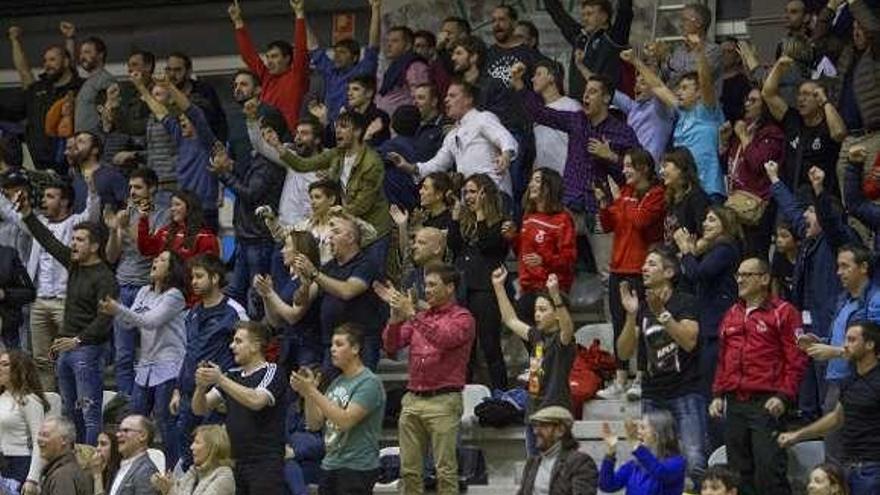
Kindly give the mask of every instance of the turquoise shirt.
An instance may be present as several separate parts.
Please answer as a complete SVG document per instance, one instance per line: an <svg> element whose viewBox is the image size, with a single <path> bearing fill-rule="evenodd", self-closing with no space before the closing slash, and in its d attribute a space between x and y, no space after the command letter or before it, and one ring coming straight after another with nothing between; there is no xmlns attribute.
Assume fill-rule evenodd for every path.
<svg viewBox="0 0 880 495"><path fill-rule="evenodd" d="M710 108L700 102L694 107L690 109L678 108L676 112L676 121L673 133L673 145L687 148L694 157L697 168L701 186L708 195L717 194L726 196L722 172L718 154L719 144L719 128L724 122L724 117L719 105Z"/></svg>

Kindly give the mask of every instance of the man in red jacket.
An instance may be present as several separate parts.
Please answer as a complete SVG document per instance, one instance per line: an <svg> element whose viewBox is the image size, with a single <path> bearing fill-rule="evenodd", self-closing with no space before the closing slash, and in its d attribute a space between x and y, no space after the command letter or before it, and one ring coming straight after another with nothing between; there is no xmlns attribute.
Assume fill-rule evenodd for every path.
<svg viewBox="0 0 880 495"><path fill-rule="evenodd" d="M794 306L770 294L770 277L768 263L756 258L748 258L741 263L736 274L740 300L728 310L719 327L719 361L713 385L714 398L709 409L710 415L717 418L723 417L726 408L725 440L729 465L741 474L743 493L786 495L791 493L786 475L787 457L775 440L776 433L783 431L781 418L789 406L795 403L796 394L807 364L807 358L796 346L796 336L802 326L801 316Z"/></svg>
<svg viewBox="0 0 880 495"><path fill-rule="evenodd" d="M262 61L254 45L249 32L245 26L238 0L228 7L228 13L235 28L235 36L241 57L249 69L260 78L262 89L261 100L279 109L284 116L290 130L296 129L304 95L308 90L309 76L306 27L304 13L304 0L292 0L291 4L296 16L293 47L285 41L277 40L269 43L266 53L266 64Z"/></svg>
<svg viewBox="0 0 880 495"><path fill-rule="evenodd" d="M422 471L424 454L431 445L436 467L439 494L458 493L458 469L456 451L458 432L463 405L462 393L465 383L469 358L475 334L475 322L469 311L456 303L455 292L461 276L452 265L434 261L425 267L425 295L429 309L418 312L411 297L387 285L374 283L374 290L391 308L391 317L382 335L385 351L392 356L408 345L410 349L408 391L401 401L402 407L399 418L399 437L403 493L423 493Z"/></svg>

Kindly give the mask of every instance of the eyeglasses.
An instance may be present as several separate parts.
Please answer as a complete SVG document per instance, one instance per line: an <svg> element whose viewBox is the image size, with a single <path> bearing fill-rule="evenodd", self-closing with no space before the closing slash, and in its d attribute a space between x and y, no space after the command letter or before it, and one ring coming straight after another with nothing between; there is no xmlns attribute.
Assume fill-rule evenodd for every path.
<svg viewBox="0 0 880 495"><path fill-rule="evenodd" d="M735 274L735 278L739 279L740 278L745 278L755 276L761 276L767 274L764 272L738 272Z"/></svg>

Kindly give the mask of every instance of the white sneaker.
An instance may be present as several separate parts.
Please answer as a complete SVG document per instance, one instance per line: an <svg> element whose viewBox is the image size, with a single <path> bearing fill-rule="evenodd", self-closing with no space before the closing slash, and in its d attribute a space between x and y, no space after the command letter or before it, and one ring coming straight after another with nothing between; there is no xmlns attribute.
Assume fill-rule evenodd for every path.
<svg viewBox="0 0 880 495"><path fill-rule="evenodd" d="M625 392L623 386L618 383L615 380L612 384L601 390L596 393L597 397L606 400L618 400L622 398Z"/></svg>
<svg viewBox="0 0 880 495"><path fill-rule="evenodd" d="M642 389L641 385L640 380L633 380L630 386L626 391L626 398L630 401L640 401L642 394Z"/></svg>

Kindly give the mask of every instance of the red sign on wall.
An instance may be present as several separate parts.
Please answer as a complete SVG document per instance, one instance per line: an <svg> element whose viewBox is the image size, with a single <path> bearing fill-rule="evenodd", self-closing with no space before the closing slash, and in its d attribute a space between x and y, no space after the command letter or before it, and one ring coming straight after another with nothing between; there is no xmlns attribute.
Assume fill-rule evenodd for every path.
<svg viewBox="0 0 880 495"><path fill-rule="evenodd" d="M342 40L349 39L353 39L355 34L355 13L341 13L339 14L334 14L332 20L332 43L335 44Z"/></svg>

